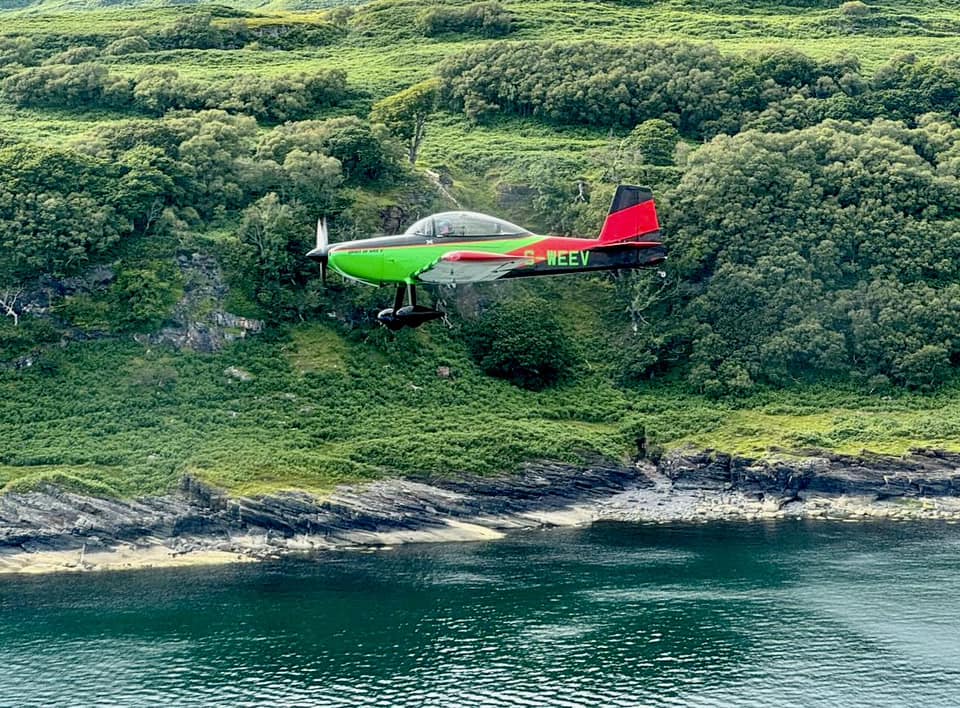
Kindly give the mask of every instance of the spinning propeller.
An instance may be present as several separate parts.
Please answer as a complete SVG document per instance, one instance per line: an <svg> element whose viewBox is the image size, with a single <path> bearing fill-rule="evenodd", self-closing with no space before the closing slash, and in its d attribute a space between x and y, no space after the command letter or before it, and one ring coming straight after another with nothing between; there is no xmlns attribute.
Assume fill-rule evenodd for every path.
<svg viewBox="0 0 960 708"><path fill-rule="evenodd" d="M327 251L329 244L329 240L326 217L322 217L317 221L316 247L307 254L308 257L318 260L321 266L322 283L326 283L328 268L328 255Z"/></svg>

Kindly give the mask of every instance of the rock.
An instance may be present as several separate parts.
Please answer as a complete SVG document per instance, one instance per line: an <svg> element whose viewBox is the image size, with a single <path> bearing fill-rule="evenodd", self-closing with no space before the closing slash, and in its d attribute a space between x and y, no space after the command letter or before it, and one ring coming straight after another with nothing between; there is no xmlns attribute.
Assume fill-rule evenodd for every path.
<svg viewBox="0 0 960 708"><path fill-rule="evenodd" d="M809 518L873 519L878 517L960 519L960 454L917 450L903 457L821 455L793 460L752 461L688 448L665 455L656 467L648 462L629 466L601 459L577 466L547 461L529 463L514 473L485 477L466 475L383 480L364 485L338 487L326 500L295 492L234 499L187 474L174 494L138 500L97 499L53 488L24 494L0 495L0 550L15 548L31 551L107 548L122 544L180 543L183 548L218 549L250 555L271 555L312 546L323 548L397 543L412 540L437 540L455 526L491 531L552 525L565 518L667 522L679 520ZM232 366L225 373L233 377L247 372Z"/></svg>
<svg viewBox="0 0 960 708"><path fill-rule="evenodd" d="M231 366L224 370L224 375L230 378L243 382L248 382L254 379L253 375L242 368Z"/></svg>
<svg viewBox="0 0 960 708"><path fill-rule="evenodd" d="M166 344L178 349L185 349L210 353L223 349L228 343L262 331L264 323L258 320L242 317L225 311L224 303L229 291L217 261L213 256L196 252L182 252L177 255L177 263L185 284L183 298L175 305L171 318L172 324L147 337L148 342L154 344Z"/></svg>

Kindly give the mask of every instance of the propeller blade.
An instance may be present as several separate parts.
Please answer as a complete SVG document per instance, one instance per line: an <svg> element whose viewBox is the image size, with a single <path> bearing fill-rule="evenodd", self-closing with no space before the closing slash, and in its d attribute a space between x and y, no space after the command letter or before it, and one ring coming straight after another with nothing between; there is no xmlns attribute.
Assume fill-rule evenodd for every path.
<svg viewBox="0 0 960 708"><path fill-rule="evenodd" d="M319 249L328 247L329 241L326 217L325 216L317 220L317 230L316 247Z"/></svg>

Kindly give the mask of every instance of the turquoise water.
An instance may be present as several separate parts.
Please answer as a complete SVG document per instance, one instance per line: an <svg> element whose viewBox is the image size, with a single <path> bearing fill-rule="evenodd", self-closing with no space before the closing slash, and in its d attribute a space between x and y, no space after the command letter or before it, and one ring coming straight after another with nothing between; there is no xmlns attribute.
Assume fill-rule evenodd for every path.
<svg viewBox="0 0 960 708"><path fill-rule="evenodd" d="M960 527L935 524L877 525L789 522L776 524L681 526L600 525L589 529L526 533L493 543L410 546L373 554L342 553L306 560L231 567L0 579L0 706L596 706L960 706Z"/></svg>

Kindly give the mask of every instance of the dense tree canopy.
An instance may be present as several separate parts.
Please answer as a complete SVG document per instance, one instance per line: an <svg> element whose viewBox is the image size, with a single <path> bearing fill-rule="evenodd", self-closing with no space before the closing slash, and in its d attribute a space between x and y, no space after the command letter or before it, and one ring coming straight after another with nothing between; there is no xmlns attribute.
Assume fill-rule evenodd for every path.
<svg viewBox="0 0 960 708"><path fill-rule="evenodd" d="M935 384L960 357L960 183L951 159L957 153L960 130L938 121L913 130L884 120L868 125L828 122L814 128L780 134L752 132L717 139L694 154L680 184L668 195L664 218L670 225L670 278L675 279L677 292L644 314L662 332L653 345L662 349L646 361L668 362L679 347L690 362L689 378L699 388L714 393L745 389L761 381L780 383L830 374L882 377L907 385L925 387ZM638 293L637 302L650 302L648 283ZM913 144L925 145L929 153L922 157Z"/></svg>
<svg viewBox="0 0 960 708"><path fill-rule="evenodd" d="M0 150L0 244L5 251L13 255L13 268L22 273L41 271L64 273L73 271L105 251L132 229L127 205L117 200L114 185L123 172L107 162L66 151L18 146Z"/></svg>
<svg viewBox="0 0 960 708"><path fill-rule="evenodd" d="M463 7L440 6L432 8L421 13L418 18L417 23L422 32L427 36L434 36L447 33L468 34L475 34L485 37L499 37L509 33L513 25L513 17L500 2L489 1L472 3Z"/></svg>
<svg viewBox="0 0 960 708"><path fill-rule="evenodd" d="M666 118L686 135L698 137L737 131L746 117L794 94L808 95L817 90L830 96L857 88L857 82L847 77L857 71L855 60L818 62L791 50L777 50L750 56L723 55L713 46L678 42L617 45L597 42L569 43L518 42L489 45L462 53L445 61L440 68L446 105L480 119L496 111L526 116L539 116L552 121L607 126L633 126L647 119Z"/></svg>

